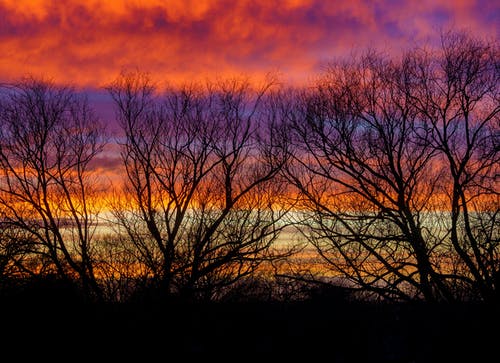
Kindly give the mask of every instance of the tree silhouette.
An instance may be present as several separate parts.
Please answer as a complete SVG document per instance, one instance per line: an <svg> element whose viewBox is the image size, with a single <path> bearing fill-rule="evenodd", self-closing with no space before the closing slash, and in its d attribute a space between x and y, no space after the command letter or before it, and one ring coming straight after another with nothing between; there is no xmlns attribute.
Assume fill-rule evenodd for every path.
<svg viewBox="0 0 500 363"><path fill-rule="evenodd" d="M8 221L4 221L0 226L0 288L2 287L2 283L7 283L10 281L21 278L31 276L30 269L24 267L29 264L32 249L34 248L34 242L28 233L12 226Z"/></svg>
<svg viewBox="0 0 500 363"><path fill-rule="evenodd" d="M339 278L348 280L355 286L391 299L412 299L420 296L429 301L459 299L457 287L465 282L470 297L478 287L484 300L492 291L491 276L498 268L498 219L498 125L498 49L493 45L480 42L463 35L449 34L444 36L441 50L433 54L420 50L410 52L398 61L370 53L343 63L334 63L312 91L301 92L296 110L289 121L294 145L294 162L287 168L289 180L297 187L305 201L303 207L305 211L304 232ZM488 202L488 206L479 206L479 201Z"/></svg>
<svg viewBox="0 0 500 363"><path fill-rule="evenodd" d="M311 88L284 89L271 79L256 87L244 78L170 87L161 93L144 73L124 73L108 87L123 134L119 138L125 186L106 191L113 196L111 221L99 225L105 185L92 168L106 141L104 130L84 97L69 88L34 79L0 87L0 282L46 275L78 282L87 298L119 301L137 297L151 288L154 294L181 295L188 299L238 299L243 290L254 289L248 296L303 297L314 290L351 298L351 291L359 291L365 296L393 300L453 301L470 299L496 302L500 295L499 192L500 142L498 44L459 32L443 33L439 48L416 47L397 57L388 57L373 51L331 63ZM288 258L303 247L297 240L276 243L293 221L311 247L300 256Z"/></svg>
<svg viewBox="0 0 500 363"><path fill-rule="evenodd" d="M287 157L272 131L276 121L264 117L260 109L264 95L273 84L269 83L254 92L247 81L231 80L200 86L185 86L167 91L164 96L156 96L155 89L143 74L123 74L109 89L116 105L118 118L126 136L122 153L128 181L124 195L129 196L128 204L116 210L115 214L130 243L135 246L138 260L148 268L154 282L160 285L164 293L179 293L188 298L214 298L223 288L253 273L264 261L274 259L289 253L270 248L283 227L282 219L287 210L277 205L281 185L276 177Z"/></svg>
<svg viewBox="0 0 500 363"><path fill-rule="evenodd" d="M454 268L447 277L454 284L464 283L476 292L485 300L495 299L499 288L494 280L500 268L499 251L499 219L500 206L498 182L500 155L499 113L500 104L498 57L499 53L498 44L476 39L469 34L461 32L443 34L441 51L439 55L420 50L411 53L406 61L408 72L411 76L412 86L408 91L412 103L431 132L430 143L436 151L439 162L443 169L439 185L442 202L439 208L447 213L438 217L446 220L446 249L454 255Z"/></svg>
<svg viewBox="0 0 500 363"><path fill-rule="evenodd" d="M23 268L37 274L55 273L62 278L79 280L85 293L90 297L100 298L100 288L94 272L93 259L93 235L97 221L97 206L94 202L98 191L98 185L89 168L89 164L103 147L103 130L85 99L79 96L70 88L56 86L48 82L30 79L4 88L0 103L0 205L2 225L13 232L13 245L25 246L26 240L30 242L31 261L36 256L36 264L22 263Z"/></svg>

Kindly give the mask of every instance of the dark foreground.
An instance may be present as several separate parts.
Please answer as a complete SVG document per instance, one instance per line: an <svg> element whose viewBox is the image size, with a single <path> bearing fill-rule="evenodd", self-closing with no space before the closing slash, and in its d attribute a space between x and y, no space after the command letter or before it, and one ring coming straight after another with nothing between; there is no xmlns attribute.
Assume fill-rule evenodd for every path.
<svg viewBox="0 0 500 363"><path fill-rule="evenodd" d="M375 304L332 301L328 298L301 302L277 302L215 303L209 304L172 302L168 303L88 304L72 300L51 298L42 300L23 297L12 299L3 299L1 303L2 315L0 348L3 357L14 357L8 361L73 361L96 362L104 361L171 362L183 362L196 353L205 360L229 360L237 362L252 359L264 360L272 357L291 358L308 362L496 362L500 355L499 324L499 310L497 306L477 304L443 305L413 304Z"/></svg>

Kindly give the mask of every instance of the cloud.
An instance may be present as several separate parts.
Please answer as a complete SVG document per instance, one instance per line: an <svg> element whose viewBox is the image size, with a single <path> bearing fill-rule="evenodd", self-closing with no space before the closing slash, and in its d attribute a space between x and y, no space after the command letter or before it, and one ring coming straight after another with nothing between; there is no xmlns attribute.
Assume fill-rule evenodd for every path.
<svg viewBox="0 0 500 363"><path fill-rule="evenodd" d="M95 0L53 1L0 0L1 19L0 32L0 81L10 81L26 75L51 77L57 82L74 84L84 87L99 87L113 80L122 69L137 68L148 72L159 82L199 79L215 75L232 75L244 73L260 79L268 72L278 71L291 80L302 81L314 72L322 60L347 53L353 49L370 46L399 49L436 35L440 28L451 26L466 27L480 35L498 36L497 17L499 6L492 1L440 1L422 0L414 2L353 0L348 2L328 2L320 0L290 0L273 3L267 0L175 1L99 1Z"/></svg>

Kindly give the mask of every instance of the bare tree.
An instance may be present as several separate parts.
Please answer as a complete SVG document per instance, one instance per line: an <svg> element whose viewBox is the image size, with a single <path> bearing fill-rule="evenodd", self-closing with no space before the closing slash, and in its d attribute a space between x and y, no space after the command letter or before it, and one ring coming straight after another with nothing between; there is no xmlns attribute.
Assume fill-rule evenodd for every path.
<svg viewBox="0 0 500 363"><path fill-rule="evenodd" d="M34 247L34 242L29 234L24 231L14 227L6 221L0 225L0 288L2 284L17 279L32 275L32 270L28 267L33 257L31 253Z"/></svg>
<svg viewBox="0 0 500 363"><path fill-rule="evenodd" d="M422 294L431 301L434 295L431 280L435 273L429 261L429 250L422 234L420 213L432 190L432 180L428 179L428 162L434 153L425 141L429 132L422 127L406 96L399 92L397 85L402 75L394 64L371 53L358 61L333 67L314 93L303 95L302 106L292 124L298 147L295 157L295 165L290 174L292 180L306 198L306 207L312 211L313 223L308 223L309 236L321 255L345 277L355 282L358 286L375 291L386 297L412 298L414 294ZM430 184L421 182L425 177Z"/></svg>
<svg viewBox="0 0 500 363"><path fill-rule="evenodd" d="M94 257L94 269L98 275L104 301L121 302L134 300L147 300L149 296L146 296L150 274L150 271L147 264L141 262L142 259L134 244L130 242L126 235L120 232L112 221L113 225L106 225L106 232L100 233L97 240L99 247L96 249Z"/></svg>
<svg viewBox="0 0 500 363"><path fill-rule="evenodd" d="M102 150L104 131L85 99L79 96L70 88L56 86L48 82L30 79L3 89L0 107L0 200L2 224L24 236L16 243L22 243L27 238L30 242L30 252L39 257L32 271L38 273L54 273L63 278L79 280L85 292L91 297L100 297L100 291L93 267L93 235L97 221L97 183L89 168L89 163Z"/></svg>
<svg viewBox="0 0 500 363"><path fill-rule="evenodd" d="M391 60L372 53L345 63L333 64L314 90L303 93L290 123L295 145L294 161L288 169L288 176L301 192L306 219L306 234L339 279L346 279L356 286L376 293L386 298L411 299L420 296L429 301L458 298L456 286L463 284L483 289L498 268L497 247L498 175L498 50L492 45L449 34L444 39L442 51L431 55L420 50L408 53L401 61ZM478 207L478 201L488 202L488 208ZM447 194L451 202L443 205ZM480 295L486 299L491 290Z"/></svg>
<svg viewBox="0 0 500 363"><path fill-rule="evenodd" d="M149 267L151 275L165 293L178 292L189 298L214 298L223 288L253 273L264 261L276 258L284 254L270 248L283 227L282 219L287 209L277 204L280 190L277 175L285 161L286 154L274 135L276 121L265 117L261 109L263 98L272 82L254 92L247 81L234 80L171 89L162 96L156 94L155 89L143 74L128 74L120 77L109 89L117 107L117 116L125 134L122 156L127 173L128 183L124 194L129 203L116 210L115 214L129 240L135 247L141 262Z"/></svg>
<svg viewBox="0 0 500 363"><path fill-rule="evenodd" d="M500 268L498 230L500 206L498 178L500 157L500 134L499 51L498 44L475 38L464 32L450 32L442 35L442 45L439 54L424 50L418 50L410 54L406 61L412 81L411 100L428 128L432 130L431 144L438 154L439 163L443 168L440 189L442 208L451 214L447 216L447 247L456 257L461 268L448 277L465 282L486 301L497 297L499 286L495 280Z"/></svg>

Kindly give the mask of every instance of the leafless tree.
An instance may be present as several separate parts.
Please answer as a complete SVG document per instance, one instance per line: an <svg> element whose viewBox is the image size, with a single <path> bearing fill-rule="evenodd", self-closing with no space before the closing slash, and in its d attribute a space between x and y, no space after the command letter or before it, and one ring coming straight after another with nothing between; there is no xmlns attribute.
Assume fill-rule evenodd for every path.
<svg viewBox="0 0 500 363"><path fill-rule="evenodd" d="M444 169L439 188L443 209L450 213L446 217L447 249L455 255L459 269L451 272L449 277L456 282L462 281L480 295L482 299L489 300L498 297L499 287L497 277L500 269L499 250L499 220L500 204L498 183L500 155L500 95L499 48L497 43L475 38L465 32L450 32L442 35L440 53L420 49L410 54L405 61L412 80L410 93L412 103L431 132L430 144L437 151L439 164Z"/></svg>
<svg viewBox="0 0 500 363"><path fill-rule="evenodd" d="M106 225L106 232L99 233L97 240L99 246L96 250L94 256L94 269L98 275L103 297L105 301L116 302L123 302L142 299L146 300L148 296L140 296L147 292L148 285L150 274L150 270L146 264L141 263L141 257L134 244L130 242L126 235L122 233L114 226Z"/></svg>
<svg viewBox="0 0 500 363"><path fill-rule="evenodd" d="M283 226L283 217L287 209L278 204L281 185L277 177L287 155L275 134L279 128L277 122L262 112L263 98L273 83L269 83L254 91L245 80L232 80L210 83L205 86L191 85L169 90L160 96L145 75L136 74L123 74L109 89L117 108L117 117L125 133L122 155L128 181L124 196L129 202L115 210L115 215L128 239L135 247L140 262L148 267L152 277L165 293L179 293L189 298L214 298L227 286L254 272L263 262L288 253L271 248Z"/></svg>
<svg viewBox="0 0 500 363"><path fill-rule="evenodd" d="M498 50L492 45L453 35L447 35L439 52L432 54L419 50L410 52L399 61L372 53L344 62L333 64L313 90L302 93L290 122L295 147L294 161L288 169L288 176L304 198L305 233L339 278L348 280L355 286L374 292L386 298L411 299L420 296L429 301L457 299L455 285L464 283L482 288L498 269L497 230L498 190ZM475 202L488 201L489 208L478 208ZM446 195L450 195L448 204L443 206ZM456 271L457 264L462 267L461 272ZM482 230L474 232L472 225Z"/></svg>
<svg viewBox="0 0 500 363"><path fill-rule="evenodd" d="M302 106L292 124L298 147L295 157L295 166L290 174L294 183L307 199L306 207L312 211L313 223L308 223L310 231L309 236L321 255L344 276L355 281L359 286L379 292L387 297L411 298L408 293L423 293L429 300L433 296L430 280L433 271L429 261L429 254L419 226L419 213L423 206L413 197L419 193L423 201L433 190L425 190L419 181L426 177L428 160L433 154L427 143L419 142L427 137L425 130L420 130L418 120L407 99L394 85L400 75L395 65L372 54L354 62L332 67L315 92L303 95Z"/></svg>
<svg viewBox="0 0 500 363"><path fill-rule="evenodd" d="M34 246L34 242L26 232L12 226L8 222L0 224L0 287L1 289L2 283L29 276L33 273L29 267L28 267L32 259L31 252Z"/></svg>
<svg viewBox="0 0 500 363"><path fill-rule="evenodd" d="M85 98L79 96L70 88L56 86L48 82L30 79L17 84L5 87L2 91L0 106L0 205L2 225L23 236L15 244L30 240L30 253L37 256L37 262L30 270L36 274L54 273L63 278L81 281L83 290L91 297L100 297L100 289L93 269L93 234L96 226L98 209L96 199L98 192L97 182L89 169L89 164L100 151L103 145L103 130Z"/></svg>

